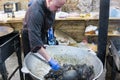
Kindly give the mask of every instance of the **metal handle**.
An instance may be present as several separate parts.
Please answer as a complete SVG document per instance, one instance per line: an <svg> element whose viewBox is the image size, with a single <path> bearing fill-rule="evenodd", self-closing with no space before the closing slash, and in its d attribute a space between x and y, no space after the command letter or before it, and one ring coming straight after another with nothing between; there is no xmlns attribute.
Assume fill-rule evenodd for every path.
<svg viewBox="0 0 120 80"><path fill-rule="evenodd" d="M24 65L21 70L23 73L29 73L29 71Z"/></svg>
<svg viewBox="0 0 120 80"><path fill-rule="evenodd" d="M32 55L46 64L49 65L48 62L47 62L38 56L34 53L30 54Z"/></svg>

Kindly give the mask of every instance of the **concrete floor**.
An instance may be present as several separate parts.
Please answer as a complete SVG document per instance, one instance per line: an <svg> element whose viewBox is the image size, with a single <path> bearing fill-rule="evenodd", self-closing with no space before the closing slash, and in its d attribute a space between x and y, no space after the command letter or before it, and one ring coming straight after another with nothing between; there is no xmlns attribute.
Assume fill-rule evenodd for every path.
<svg viewBox="0 0 120 80"><path fill-rule="evenodd" d="M17 58L15 53L12 55L5 61L7 70L8 72L8 76L12 75L11 74L18 65L17 62ZM19 71L17 71L14 76L13 76L11 80L20 80ZM106 68L105 68L102 74L99 78L99 79L96 80L105 80L106 70ZM117 77L119 77L115 80L120 80L120 74L117 74ZM110 74L106 80L111 80L110 76ZM2 80L1 77L0 80Z"/></svg>
<svg viewBox="0 0 120 80"><path fill-rule="evenodd" d="M5 65L8 72L8 77L11 75L14 70L18 67L17 58L15 53L14 53L5 61ZM12 76L11 80L20 80L19 71L18 69L17 71L13 77ZM0 76L0 80L2 80L1 75Z"/></svg>

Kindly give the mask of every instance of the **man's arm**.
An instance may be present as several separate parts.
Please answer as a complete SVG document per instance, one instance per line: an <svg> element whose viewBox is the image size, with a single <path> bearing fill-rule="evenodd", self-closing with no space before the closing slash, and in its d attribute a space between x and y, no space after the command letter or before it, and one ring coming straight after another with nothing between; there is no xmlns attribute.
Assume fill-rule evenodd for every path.
<svg viewBox="0 0 120 80"><path fill-rule="evenodd" d="M47 52L42 46L41 49L38 50L38 51L40 54L41 55L48 61L50 60L50 57Z"/></svg>

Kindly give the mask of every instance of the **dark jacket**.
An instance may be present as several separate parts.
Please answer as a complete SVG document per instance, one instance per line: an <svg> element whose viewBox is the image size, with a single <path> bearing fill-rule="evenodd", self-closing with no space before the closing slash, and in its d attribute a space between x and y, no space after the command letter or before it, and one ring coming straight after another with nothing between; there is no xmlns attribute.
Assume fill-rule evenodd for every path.
<svg viewBox="0 0 120 80"><path fill-rule="evenodd" d="M39 48L40 50L41 46L44 46L44 43L47 43L47 32L48 28L50 28L53 24L55 18L55 14L51 12L47 9L45 0L36 0L28 9L26 13L23 25L22 37L23 47L24 53L26 54L31 51L36 52Z"/></svg>

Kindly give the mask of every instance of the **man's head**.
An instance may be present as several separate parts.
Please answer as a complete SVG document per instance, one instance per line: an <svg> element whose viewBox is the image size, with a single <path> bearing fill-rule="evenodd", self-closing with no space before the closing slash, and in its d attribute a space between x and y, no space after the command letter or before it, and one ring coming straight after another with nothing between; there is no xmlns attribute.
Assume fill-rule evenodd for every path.
<svg viewBox="0 0 120 80"><path fill-rule="evenodd" d="M65 4L66 0L46 0L47 7L50 11L55 12L59 9Z"/></svg>

